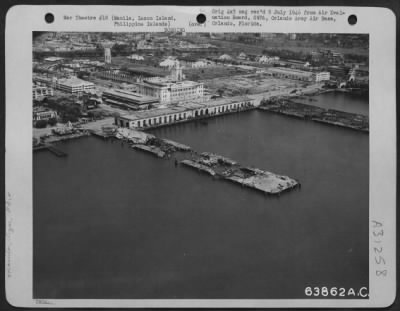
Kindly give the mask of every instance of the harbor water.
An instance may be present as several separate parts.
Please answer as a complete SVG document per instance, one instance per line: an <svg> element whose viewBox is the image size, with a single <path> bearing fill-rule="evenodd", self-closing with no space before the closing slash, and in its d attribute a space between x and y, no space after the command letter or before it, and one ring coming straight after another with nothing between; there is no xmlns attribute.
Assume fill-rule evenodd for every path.
<svg viewBox="0 0 400 311"><path fill-rule="evenodd" d="M33 157L34 197L33 216L34 276L34 298L210 298L305 298L305 287L318 286L353 288L368 287L368 237L369 135L352 130L334 127L255 110L227 115L201 122L192 122L151 130L153 134L192 146L196 150L214 152L251 166L298 179L301 183L301 189L285 193L279 197L266 196L256 191L227 182L214 181L212 177L181 166L175 167L173 160L160 159L132 149L118 141L113 142L91 137L60 143L56 146L69 154L61 159L46 151L35 152Z"/></svg>
<svg viewBox="0 0 400 311"><path fill-rule="evenodd" d="M293 101L309 105L313 105L321 108L330 109L363 115L368 117L369 113L369 109L368 98L367 94L365 95L354 94L343 91L337 91L333 92L322 93L314 96L308 97L297 98Z"/></svg>

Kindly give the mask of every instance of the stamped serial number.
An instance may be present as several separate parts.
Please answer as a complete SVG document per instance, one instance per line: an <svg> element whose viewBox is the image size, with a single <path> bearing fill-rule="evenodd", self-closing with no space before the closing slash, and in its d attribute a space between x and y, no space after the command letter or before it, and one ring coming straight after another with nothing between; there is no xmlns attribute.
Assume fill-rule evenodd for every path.
<svg viewBox="0 0 400 311"><path fill-rule="evenodd" d="M386 260L384 254L384 227L383 223L372 219L372 233L373 251L374 261L376 269L375 268L375 273L377 277L386 277L388 273L386 266Z"/></svg>
<svg viewBox="0 0 400 311"><path fill-rule="evenodd" d="M170 33L185 32L185 28L164 28L164 32Z"/></svg>
<svg viewBox="0 0 400 311"><path fill-rule="evenodd" d="M354 297L365 298L369 295L367 287L362 287L358 289L353 288L335 287L306 287L305 290L305 295L309 297Z"/></svg>

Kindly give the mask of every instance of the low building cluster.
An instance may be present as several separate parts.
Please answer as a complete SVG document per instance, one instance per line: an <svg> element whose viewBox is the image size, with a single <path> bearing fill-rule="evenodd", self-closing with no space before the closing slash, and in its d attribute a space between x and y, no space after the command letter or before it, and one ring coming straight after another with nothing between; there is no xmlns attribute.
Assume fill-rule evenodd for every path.
<svg viewBox="0 0 400 311"><path fill-rule="evenodd" d="M33 100L41 100L46 97L53 96L54 92L53 93L53 88L47 86L39 85L34 85L32 91L32 96Z"/></svg>
<svg viewBox="0 0 400 311"><path fill-rule="evenodd" d="M46 121L52 118L57 118L57 113L54 111L44 107L34 107L33 110L33 120L34 122L42 120L46 120Z"/></svg>

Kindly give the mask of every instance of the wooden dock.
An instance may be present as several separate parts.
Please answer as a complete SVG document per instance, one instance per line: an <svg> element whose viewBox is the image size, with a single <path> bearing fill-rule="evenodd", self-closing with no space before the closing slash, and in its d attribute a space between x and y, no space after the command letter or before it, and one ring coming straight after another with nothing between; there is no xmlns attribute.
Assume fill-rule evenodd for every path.
<svg viewBox="0 0 400 311"><path fill-rule="evenodd" d="M33 150L34 151L47 150L49 151L58 157L65 157L69 155L65 152L55 147L54 145L46 144L47 145L42 145L34 147Z"/></svg>

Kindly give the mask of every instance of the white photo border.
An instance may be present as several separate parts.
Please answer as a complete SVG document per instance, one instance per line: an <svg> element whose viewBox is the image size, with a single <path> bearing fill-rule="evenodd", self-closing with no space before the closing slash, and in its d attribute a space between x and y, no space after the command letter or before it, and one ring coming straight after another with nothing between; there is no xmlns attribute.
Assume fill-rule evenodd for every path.
<svg viewBox="0 0 400 311"><path fill-rule="evenodd" d="M123 299L119 300L105 299L33 299L32 260L32 234L33 230L32 209L32 130L31 126L32 110L32 31L105 32L159 32L165 30L160 27L114 28L111 24L91 21L67 22L62 19L62 15L97 15L106 14L125 15L129 11L136 15L173 15L177 18L174 27L183 27L189 32L244 32L240 27L233 28L207 25L203 27L187 28L188 22L194 22L198 13L209 14L214 7L154 6L39 6L19 5L13 7L8 11L5 30L6 50L6 212L6 264L5 268L6 282L6 298L11 305L21 307L203 307L225 308L260 307L386 307L393 303L396 295L396 18L393 12L387 8L347 7L334 7L346 12L333 23L318 22L312 29L308 23L287 22L283 24L271 21L266 28L247 27L245 32L345 33L358 33L369 34L370 50L369 56L370 78L369 112L370 120L370 160L369 213L370 229L369 299L209 299ZM374 250L376 236L381 236L383 251L381 255ZM382 268L377 263L380 255L384 256L386 276L378 275ZM51 24L44 23L44 15L50 11L55 17L55 22ZM358 23L353 26L348 24L347 19L350 14L358 15ZM307 7L314 9L330 9L333 7ZM267 9L282 9L282 7L263 7ZM260 7L239 7L242 8L255 9Z"/></svg>

